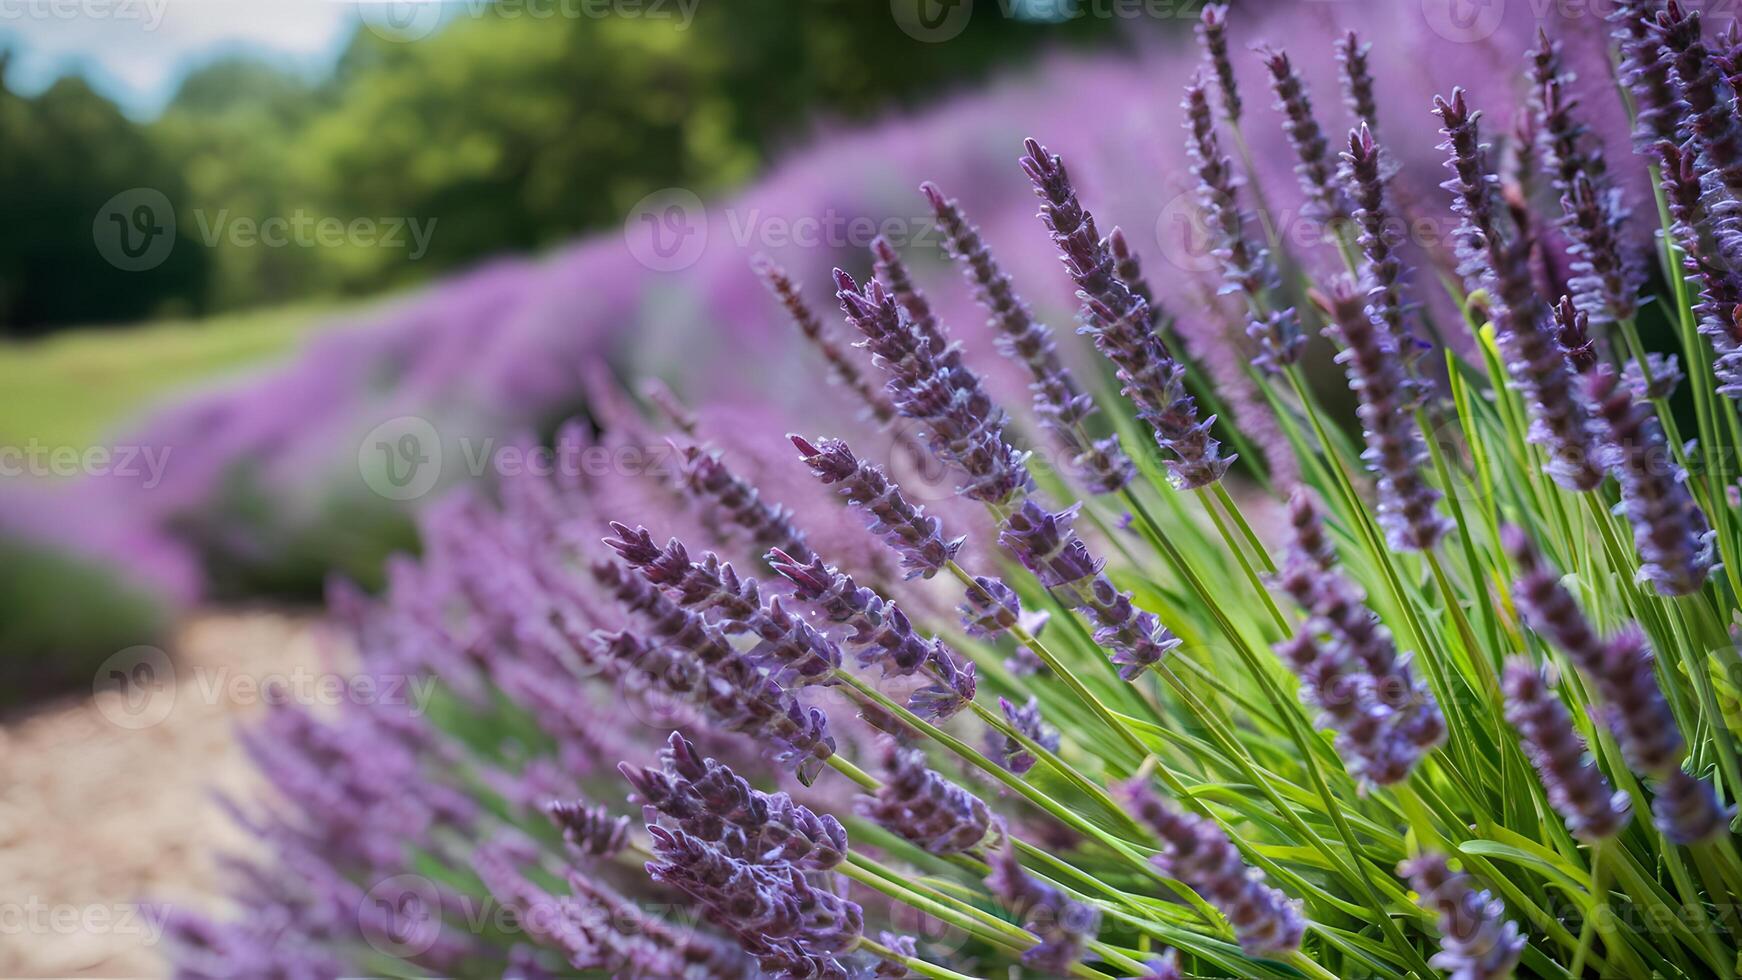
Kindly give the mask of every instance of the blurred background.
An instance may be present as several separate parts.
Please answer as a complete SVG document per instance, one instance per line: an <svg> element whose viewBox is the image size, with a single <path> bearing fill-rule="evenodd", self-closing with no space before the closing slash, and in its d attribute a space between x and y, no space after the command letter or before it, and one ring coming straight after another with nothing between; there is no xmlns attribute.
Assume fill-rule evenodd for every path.
<svg viewBox="0 0 1742 980"><path fill-rule="evenodd" d="M1031 302L1060 329L1074 307L1015 159L1029 134L1063 152L1104 227L1123 222L1211 374L1236 346L1217 332L1213 272L1186 183L1177 101L1191 70L1192 0L0 0L0 793L0 975L154 975L162 903L209 899L214 851L246 845L208 801L209 789L247 786L231 733L271 688L343 675L313 613L331 576L378 586L389 554L416 548L416 512L459 482L488 483L502 446L540 445L570 416L595 422L627 378L660 377L757 461L788 427L852 426L855 412L820 387L821 370L748 269L759 251L787 264L830 320L829 267L863 271L871 238L889 236L969 347L986 347L981 316L942 253L916 183L930 178L962 201ZM1442 260L1447 232L1428 97L1461 82L1508 133L1522 54L1544 17L1556 17L1573 59L1606 83L1602 6L1468 0L1236 2L1237 37L1283 40L1294 50L1335 145L1346 131L1331 44L1348 27L1368 35L1402 202L1429 217L1411 233L1418 265ZM1239 50L1252 150L1273 223L1287 234L1301 200L1257 59ZM979 361L1001 393L1024 398L1017 373L990 355ZM1591 113L1616 147L1616 123L1605 99Z"/></svg>

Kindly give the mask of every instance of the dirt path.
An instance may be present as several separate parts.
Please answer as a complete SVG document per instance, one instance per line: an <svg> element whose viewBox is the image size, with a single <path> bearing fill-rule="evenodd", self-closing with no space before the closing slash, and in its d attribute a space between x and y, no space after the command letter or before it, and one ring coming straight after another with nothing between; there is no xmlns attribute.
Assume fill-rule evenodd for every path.
<svg viewBox="0 0 1742 980"><path fill-rule="evenodd" d="M0 726L0 977L79 976L160 976L166 969L159 941L163 912L179 902L207 910L221 905L215 853L244 850L248 844L211 799L214 788L244 797L253 790L252 774L234 737L237 723L261 710L260 680L313 676L321 660L319 636L306 619L265 612L203 614L190 619L175 633L172 658L144 647L116 654L102 672L116 688Z"/></svg>

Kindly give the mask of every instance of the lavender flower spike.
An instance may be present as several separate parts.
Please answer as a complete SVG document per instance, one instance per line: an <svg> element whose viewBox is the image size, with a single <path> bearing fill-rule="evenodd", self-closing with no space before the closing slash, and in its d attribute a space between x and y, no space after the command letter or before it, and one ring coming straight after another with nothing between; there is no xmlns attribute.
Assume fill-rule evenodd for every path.
<svg viewBox="0 0 1742 980"><path fill-rule="evenodd" d="M1731 198L1742 193L1742 123L1737 120L1734 103L1736 95L1721 75L1702 37L1700 11L1686 10L1678 0L1669 0L1664 9L1658 13L1654 28L1672 62L1672 71L1680 97L1673 108L1690 121L1689 126L1702 151L1714 189L1723 187ZM1734 200L1723 200L1719 194L1720 202L1713 207L1721 241L1729 239L1726 245L1742 246L1735 238L1742 230L1738 225L1741 209Z"/></svg>
<svg viewBox="0 0 1742 980"><path fill-rule="evenodd" d="M699 497L710 500L722 509L727 519L748 531L753 541L762 548L779 547L806 560L813 557L802 532L793 525L791 511L780 505L762 501L758 490L735 473L724 463L720 452L705 450L694 445L682 447L683 479L685 488Z"/></svg>
<svg viewBox="0 0 1742 980"><path fill-rule="evenodd" d="M1461 88L1454 90L1450 101L1435 97L1435 112L1441 117L1453 178L1441 185L1454 193L1454 207L1463 217L1459 238L1460 271L1472 286L1490 286L1496 340L1505 355L1512 379L1522 392L1533 416L1530 439L1546 446L1550 454L1549 475L1568 490L1589 491L1601 484L1604 474L1596 451L1596 434L1585 399L1573 383L1569 366L1552 334L1530 273L1530 239L1522 234L1516 242L1506 242L1496 222L1493 187L1497 179L1488 169L1477 129L1478 114L1469 110Z"/></svg>
<svg viewBox="0 0 1742 980"><path fill-rule="evenodd" d="M1654 410L1635 399L1634 394L1608 366L1600 366L1588 377L1589 393L1607 427L1607 437L1621 491L1621 508L1632 526L1636 549L1641 560L1640 577L1651 582L1661 595L1686 595L1700 590L1713 566L1713 532L1687 487L1684 474L1674 462Z"/></svg>
<svg viewBox="0 0 1742 980"><path fill-rule="evenodd" d="M1531 57L1532 99L1544 165L1561 200L1563 223L1570 237L1571 274L1568 282L1578 308L1604 324L1631 318L1636 311L1636 297L1644 278L1642 268L1628 249L1622 229L1627 215L1619 190L1609 185L1601 152L1584 150L1587 129L1574 116L1579 100L1569 92L1574 77L1563 68L1560 45L1539 30L1539 42Z"/></svg>
<svg viewBox="0 0 1742 980"><path fill-rule="evenodd" d="M1121 677L1129 681L1167 656L1181 642L1152 614L1135 608L1129 595L1117 589L1101 571L1101 562L1093 558L1071 527L1077 507L1051 513L1030 498L1008 516L999 540L1049 589L1061 591L1072 604L1086 612L1095 625L1094 642L1112 651Z"/></svg>
<svg viewBox="0 0 1742 980"><path fill-rule="evenodd" d="M861 665L880 664L885 674L910 675L923 670L938 683L914 693L909 706L921 717L939 719L951 717L973 700L976 692L976 671L973 663L965 660L935 637L928 641L920 637L900 608L867 588L858 587L850 576L818 559L806 565L777 550L765 557L773 569L795 585L795 597L820 609L831 622L853 628L847 642L858 648Z"/></svg>
<svg viewBox="0 0 1742 980"><path fill-rule="evenodd" d="M1250 956L1282 956L1297 950L1306 927L1297 903L1288 899L1281 891L1265 884L1262 873L1246 865L1224 832L1210 820L1173 810L1154 795L1142 782L1134 780L1123 785L1134 817L1154 830L1163 841L1164 850L1152 859L1158 868L1192 888L1228 919L1243 950Z"/></svg>
<svg viewBox="0 0 1742 980"><path fill-rule="evenodd" d="M874 796L860 798L858 812L877 824L933 854L958 854L980 845L992 827L991 812L982 800L928 768L922 750L903 748L892 739L885 742L883 758L887 779Z"/></svg>
<svg viewBox="0 0 1742 980"><path fill-rule="evenodd" d="M959 264L998 335L996 343L1003 353L1024 363L1032 378L1033 405L1036 416L1070 456L1074 470L1083 474L1087 488L1095 494L1115 493L1131 481L1136 469L1114 435L1102 440L1091 440L1081 424L1096 412L1094 398L1083 391L1061 360L1051 330L1033 317L1027 305L1014 293L1009 277L1001 270L977 230L963 215L955 199L948 199L930 182L921 185L942 230L948 252Z"/></svg>
<svg viewBox="0 0 1742 980"><path fill-rule="evenodd" d="M1278 285L1279 278L1266 250L1246 235L1245 220L1237 198L1237 183L1230 160L1221 152L1201 78L1194 78L1185 91L1187 142L1200 207L1214 239L1212 253L1221 264L1224 284L1221 293L1241 293L1250 312L1246 332L1261 350L1254 364L1273 373L1298 361L1306 340L1293 309L1265 312L1265 293Z"/></svg>
<svg viewBox="0 0 1742 980"><path fill-rule="evenodd" d="M1429 347L1413 335L1407 322L1403 291L1405 268L1395 246L1391 212L1388 207L1381 151L1367 122L1350 133L1349 148L1342 156L1345 180L1355 207L1351 215L1358 230L1357 241L1363 257L1361 268L1362 284L1367 296L1367 315L1382 326L1389 336L1401 362L1407 386L1402 392L1406 406L1414 407L1426 393L1426 384L1420 376L1420 360Z"/></svg>
<svg viewBox="0 0 1742 980"><path fill-rule="evenodd" d="M985 880L987 887L1000 902L1017 915L1024 928L1039 936L1040 942L1023 954L1022 960L1028 966L1047 975L1064 976L1080 961L1086 944L1098 934L1100 919L1099 909L1071 900L1056 888L1034 878L1022 869L1012 846L1008 846L991 859L991 871Z"/></svg>
<svg viewBox="0 0 1742 980"><path fill-rule="evenodd" d="M1339 63L1340 75L1346 105L1352 116L1371 132L1378 131L1377 108L1374 93L1374 82L1369 65L1369 56L1372 45L1361 41L1356 31L1350 29L1338 42L1336 56Z"/></svg>
<svg viewBox="0 0 1742 980"><path fill-rule="evenodd" d="M1442 856L1427 853L1399 864L1398 873L1408 878L1421 908L1439 914L1440 952L1430 959L1430 964L1461 980L1501 980L1512 975L1527 942L1514 923L1502 919L1505 907L1487 892L1473 889L1466 875L1452 872Z"/></svg>
<svg viewBox="0 0 1742 980"><path fill-rule="evenodd" d="M1243 108L1230 58L1226 30L1228 4L1206 4L1201 11L1199 21L1195 29L1206 58L1217 79L1225 116L1233 124L1238 125Z"/></svg>
<svg viewBox="0 0 1742 980"><path fill-rule="evenodd" d="M965 538L945 539L938 518L925 516L923 506L910 504L880 466L857 459L844 441L824 438L813 444L799 436L789 434L803 461L825 485L838 485L838 491L852 507L862 510L870 517L870 532L882 538L901 558L902 567L908 570L908 577L931 577L952 560L961 548Z"/></svg>
<svg viewBox="0 0 1742 980"><path fill-rule="evenodd" d="M1670 841L1683 846L1708 841L1727 831L1736 809L1721 805L1711 784L1695 777L1678 768L1656 787L1658 795L1653 802L1654 823Z"/></svg>
<svg viewBox="0 0 1742 980"><path fill-rule="evenodd" d="M1517 657L1507 664L1503 682L1507 721L1517 730L1552 804L1565 820L1571 833L1588 842L1612 836L1624 828L1631 816L1628 795L1615 791L1587 754L1585 740L1579 735L1564 704L1550 686L1540 667Z"/></svg>
<svg viewBox="0 0 1742 980"><path fill-rule="evenodd" d="M1297 156L1296 172L1308 203L1308 213L1317 220L1336 225L1348 219L1347 207L1334 181L1335 169L1328 155L1328 144L1316 119L1310 98L1286 51L1274 48L1261 48L1259 54L1271 77L1272 89L1276 97L1274 107L1285 116L1284 131Z"/></svg>
<svg viewBox="0 0 1742 980"><path fill-rule="evenodd" d="M562 830L565 841L579 854L595 857L610 857L622 851L628 840L629 817L625 816L613 817L604 806L588 806L582 801L552 801L544 808L552 822Z"/></svg>
<svg viewBox="0 0 1742 980"><path fill-rule="evenodd" d="M1693 308L1700 334L1706 338L1714 350L1718 390L1730 398L1742 398L1742 324L1738 324L1738 309L1742 307L1742 286L1721 248L1706 203L1695 154L1690 148L1685 149L1666 142L1657 146L1662 162L1662 180L1669 213L1673 220L1671 232L1684 257L1684 269L1699 282L1700 292Z"/></svg>
<svg viewBox="0 0 1742 980"><path fill-rule="evenodd" d="M1342 275L1331 283L1329 296L1320 299L1330 316L1325 332L1344 346L1335 359L1345 367L1350 385L1360 399L1359 413L1366 442L1363 458L1378 476L1379 519L1391 546L1400 550L1430 551L1453 525L1435 509L1440 495L1423 477L1422 468L1428 455L1420 429L1414 424L1407 407L1411 388L1392 338L1370 317L1352 281Z"/></svg>
<svg viewBox="0 0 1742 980"><path fill-rule="evenodd" d="M1671 72L1671 62L1654 30L1653 16L1658 4L1657 0L1618 0L1608 19L1616 26L1611 35L1618 43L1621 54L1618 77L1622 89L1633 94L1637 107L1633 140L1637 152L1645 152L1659 142L1681 142L1679 99Z"/></svg>
<svg viewBox="0 0 1742 980"><path fill-rule="evenodd" d="M877 362L892 375L888 387L898 412L923 424L933 455L962 472L969 479L958 491L970 499L1001 507L1032 490L1032 480L1025 467L1025 456L1004 442L1005 415L984 391L977 377L962 365L954 344L939 352L915 331L908 317L877 280L868 281L862 289L844 270L836 269L835 276L840 303L848 321L866 337L863 345L872 352Z"/></svg>
<svg viewBox="0 0 1742 980"><path fill-rule="evenodd" d="M1221 455L1219 442L1209 434L1215 417L1199 419L1196 406L1183 383L1184 370L1151 327L1154 315L1148 303L1115 275L1116 261L1107 243L1098 235L1092 215L1083 209L1061 159L1030 138L1021 162L1041 201L1040 214L1085 305L1083 330L1094 338L1097 348L1117 365L1123 393L1133 401L1138 416L1150 426L1160 447L1174 456L1166 462L1175 482L1184 489L1196 489L1219 481L1235 457Z"/></svg>

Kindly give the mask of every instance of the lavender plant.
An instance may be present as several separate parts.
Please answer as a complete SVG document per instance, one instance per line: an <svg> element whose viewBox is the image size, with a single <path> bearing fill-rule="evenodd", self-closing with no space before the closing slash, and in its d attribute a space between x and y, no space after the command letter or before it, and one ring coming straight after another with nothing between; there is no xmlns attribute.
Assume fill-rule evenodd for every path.
<svg viewBox="0 0 1742 980"><path fill-rule="evenodd" d="M1385 74L1353 35L1336 45L1350 110L1344 169L1335 179L1295 61L1267 58L1306 193L1353 237L1300 243L1248 241L1233 189L1261 181L1219 149L1243 119L1229 50L1239 23L1210 7L1199 24L1224 112L1196 82L1184 106L1206 225L1218 230L1218 281L1241 294L1243 309L1206 311L1225 336L1249 338L1257 404L1218 416L1211 383L1174 354L1175 330L1130 238L1098 229L1062 159L1031 139L1009 177L1029 180L1074 311L1120 391L1028 308L956 201L924 190L995 338L1032 381L1029 410L1005 406L912 256L879 239L865 282L839 270L831 284L862 354L840 344L783 272L759 265L778 300L867 417L835 438L780 437L793 421L756 430L779 454L763 467L708 442L710 414L679 412L677 472L506 474L490 499L466 496L428 516L422 556L395 562L378 598L336 586L331 604L369 676L432 678L437 696L421 713L388 703L348 704L336 719L281 707L247 741L273 795L236 812L265 848L235 863L237 915L175 919L176 966L186 976L389 974L680 977L1179 977L1709 977L1736 973L1742 869L1734 832L1742 663L1729 630L1742 614L1742 519L1734 457L1742 432L1725 362L1741 343L1723 222L1734 210L1717 107L1734 51L1711 55L1692 14L1619 3L1615 28L1642 139L1635 159L1603 159L1576 117L1600 92L1565 68L1553 38L1519 54L1520 116L1533 116L1564 221L1536 221L1529 193L1502 188L1462 91L1434 104L1451 168L1460 267L1436 298L1403 274L1390 164L1435 141L1429 106L1388 106L1386 166L1374 132ZM1611 191L1661 164L1661 282L1649 285L1621 244L1650 239ZM1328 398L1273 299L1314 295L1349 399ZM627 406L560 437L610 455L661 435ZM1274 487L1220 447L1268 425L1299 477ZM1463 312L1468 342L1420 359L1428 306ZM777 503L791 487L822 488L820 505ZM1051 444L1074 466L1041 467Z"/></svg>

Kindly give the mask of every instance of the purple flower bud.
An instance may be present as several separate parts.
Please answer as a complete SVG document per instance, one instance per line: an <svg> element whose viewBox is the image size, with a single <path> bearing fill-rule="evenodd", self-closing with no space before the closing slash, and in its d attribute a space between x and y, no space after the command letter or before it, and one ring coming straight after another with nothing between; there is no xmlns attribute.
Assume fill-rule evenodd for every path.
<svg viewBox="0 0 1742 980"><path fill-rule="evenodd" d="M1562 67L1561 45L1539 30L1539 42L1531 57L1532 102L1544 164L1559 195L1572 258L1570 285L1576 307L1603 324L1631 318L1636 310L1636 296L1644 280L1644 272L1621 230L1628 213L1622 202L1620 190L1609 185L1600 149L1587 152L1582 145L1588 130L1575 116L1578 99L1570 93L1574 77Z"/></svg>
<svg viewBox="0 0 1742 980"><path fill-rule="evenodd" d="M869 531L881 538L900 555L910 577L930 577L945 566L960 550L965 538L944 539L939 519L925 515L923 506L910 504L880 466L856 458L845 441L821 438L816 446L799 436L789 435L803 461L825 485L838 485L838 491L850 506L863 510L870 518Z"/></svg>
<svg viewBox="0 0 1742 980"><path fill-rule="evenodd" d="M1163 842L1163 851L1151 859L1160 870L1189 886L1227 918L1243 951L1252 956L1283 956L1297 950L1306 928L1298 905L1278 889L1266 885L1263 873L1246 865L1225 833L1212 821L1168 807L1139 781L1123 784L1134 818L1153 829Z"/></svg>
<svg viewBox="0 0 1742 980"><path fill-rule="evenodd" d="M873 352L877 363L892 375L888 388L898 412L923 424L933 455L967 475L969 481L957 490L966 497L999 506L1033 489L1022 455L1003 440L1007 418L985 392L977 377L963 365L954 344L939 352L918 331L877 280L867 281L862 291L849 274L838 269L834 273L845 317L867 338L862 345Z"/></svg>
<svg viewBox="0 0 1742 980"><path fill-rule="evenodd" d="M1335 169L1328 153L1328 144L1314 114L1310 96L1286 52L1281 49L1266 47L1259 50L1260 57L1269 73L1276 100L1272 105L1285 117L1284 132L1298 159L1295 170L1307 199L1307 213L1317 220L1335 224L1348 219L1347 205L1333 180Z"/></svg>
<svg viewBox="0 0 1742 980"><path fill-rule="evenodd" d="M1001 696L999 700L1001 709L1012 728L1031 741L1051 751L1056 751L1060 743L1059 732L1044 723L1037 698L1031 695L1021 708ZM1007 770L1019 774L1027 773L1038 760L1019 740L995 730L989 733L994 754Z"/></svg>
<svg viewBox="0 0 1742 980"><path fill-rule="evenodd" d="M1594 429L1586 401L1573 381L1570 368L1549 327L1530 272L1531 239L1521 232L1518 241L1508 243L1499 232L1493 208L1493 187L1497 180L1487 168L1476 125L1479 114L1468 110L1462 89L1454 89L1451 101L1435 98L1435 110L1443 119L1449 167L1456 176L1441 185L1454 192L1454 208L1464 217L1459 236L1460 271L1474 288L1478 284L1490 286L1496 340L1505 356L1512 380L1522 392L1533 417L1530 439L1546 447L1551 457L1547 472L1561 485L1576 491L1594 490L1604 478L1596 453Z"/></svg>
<svg viewBox="0 0 1742 980"><path fill-rule="evenodd" d="M1368 124L1350 133L1349 150L1342 154L1344 176L1354 207L1351 216L1358 229L1357 243L1362 251L1361 277L1367 298L1366 314L1383 327L1398 355L1407 385L1401 392L1407 407L1413 408L1425 392L1426 385L1420 376L1420 360L1429 347L1412 333L1407 321L1402 289L1406 271L1392 239L1392 216L1387 203L1381 151Z"/></svg>
<svg viewBox="0 0 1742 980"><path fill-rule="evenodd" d="M1687 488L1685 474L1672 457L1654 411L1646 404L1636 400L1632 389L1622 384L1615 372L1605 366L1595 369L1588 379L1590 396L1607 427L1607 441L1614 458L1614 470L1621 489L1621 508L1632 525L1636 549L1641 560L1640 575L1664 595L1686 595L1701 589L1713 564L1713 535L1709 524Z"/></svg>
<svg viewBox="0 0 1742 980"><path fill-rule="evenodd" d="M1177 949L1168 949L1159 956L1153 957L1145 961L1145 973L1137 980L1184 980L1184 976L1179 965Z"/></svg>
<svg viewBox="0 0 1742 980"><path fill-rule="evenodd" d="M914 694L910 707L923 717L939 719L950 717L973 700L976 689L976 668L935 637L929 640L920 637L900 608L869 589L857 586L851 577L817 559L805 566L776 550L766 557L773 569L796 585L795 597L818 608L831 622L853 628L848 642L857 648L861 665L880 664L885 674L910 675L923 670L939 683Z"/></svg>
<svg viewBox="0 0 1742 980"><path fill-rule="evenodd" d="M1123 393L1133 402L1138 416L1152 428L1159 446L1174 456L1166 462L1177 484L1190 490L1220 481L1234 457L1221 455L1219 442L1209 435L1214 416L1199 420L1196 405L1182 383L1184 371L1153 328L1154 315L1148 303L1115 275L1116 262L1107 244L1097 233L1092 215L1082 208L1061 159L1030 138L1021 162L1042 203L1040 213L1084 303L1084 331L1092 336L1098 349L1117 365Z"/></svg>
<svg viewBox="0 0 1742 980"><path fill-rule="evenodd" d="M1652 25L1670 60L1679 96L1674 108L1687 122L1698 143L1714 186L1726 189L1731 197L1742 194L1742 123L1736 119L1735 95L1712 59L1702 37L1700 11L1687 11L1678 0L1669 0ZM1742 233L1742 209L1731 199L1714 208L1714 220L1718 224L1720 237Z"/></svg>
<svg viewBox="0 0 1742 980"><path fill-rule="evenodd" d="M1570 297L1563 296L1554 309L1556 328L1556 338L1569 364L1575 372L1582 375L1591 370L1598 362L1595 340L1589 332L1589 317L1586 312L1577 308Z"/></svg>
<svg viewBox="0 0 1742 980"><path fill-rule="evenodd" d="M1731 271L1736 268L1737 252L1742 251L1742 238L1732 237L1728 243L1720 240L1717 227L1710 217L1693 150L1665 142L1657 147L1662 163L1662 180L1668 210L1673 220L1672 235L1682 251L1685 271L1699 282L1700 294L1693 306L1699 332L1709 340L1714 352L1720 392L1732 398L1742 398L1742 328L1738 321L1738 308L1742 301L1742 284Z"/></svg>
<svg viewBox="0 0 1742 980"><path fill-rule="evenodd" d="M994 896L1022 922L1024 928L1038 936L1041 941L1023 954L1023 963L1032 969L1053 976L1066 976L1081 959L1085 945L1097 936L1100 923L1100 911L1094 907L1073 901L1056 888L1034 878L1021 868L1013 846L1008 846L991 859L991 871L984 881Z"/></svg>
<svg viewBox="0 0 1742 980"><path fill-rule="evenodd" d="M1583 840L1593 841L1614 835L1626 826L1631 814L1627 794L1615 791L1587 753L1585 741L1573 727L1571 716L1538 667L1524 659L1514 659L1506 665L1503 684L1508 722L1516 729L1553 806L1564 818L1570 831Z"/></svg>
<svg viewBox="0 0 1742 980"><path fill-rule="evenodd" d="M1711 840L1727 830L1736 808L1723 806L1719 801L1711 784L1694 777L1677 767L1669 776L1655 787L1657 795L1653 802L1654 822L1667 839L1678 845L1690 845Z"/></svg>
<svg viewBox="0 0 1742 980"><path fill-rule="evenodd" d="M1330 315L1325 333L1344 346L1335 359L1345 368L1350 386L1357 394L1366 447L1363 458L1378 477L1378 515L1389 544L1398 550L1430 551L1453 526L1435 507L1440 495L1421 473L1428 454L1421 430L1413 423L1407 404L1412 390L1393 340L1368 313L1352 281L1341 276L1331 283L1329 295L1320 301Z"/></svg>
<svg viewBox="0 0 1742 980"><path fill-rule="evenodd" d="M966 220L955 200L946 198L934 184L920 185L936 216L950 254L957 260L999 335L996 342L1003 353L1023 363L1031 375L1035 415L1071 456L1072 465L1084 475L1087 487L1096 494L1116 492L1130 481L1136 470L1114 435L1099 441L1087 439L1081 424L1095 412L1094 398L1083 391L1061 360L1050 328L1033 318L1029 309L1014 292L1009 277L1002 272L974 226Z"/></svg>
<svg viewBox="0 0 1742 980"><path fill-rule="evenodd" d="M914 937L882 931L879 938L881 944L900 956L914 959L917 955L917 943ZM896 963L886 959L880 959L874 969L874 976L882 980L908 980L919 976L908 969L904 964Z"/></svg>
<svg viewBox="0 0 1742 980"><path fill-rule="evenodd" d="M1671 60L1664 51L1653 25L1653 15L1658 0L1618 0L1608 20L1616 26L1611 36L1618 42L1621 54L1618 77L1621 88L1633 94L1637 109L1633 139L1637 151L1644 152L1661 141L1680 142L1679 98L1671 73Z"/></svg>
<svg viewBox="0 0 1742 980"><path fill-rule="evenodd" d="M1425 854L1399 864L1398 873L1409 879L1421 908L1439 915L1440 950L1429 963L1454 977L1472 980L1500 980L1511 975L1527 944L1514 923L1503 919L1505 906L1486 891L1472 889L1467 876L1450 870L1444 858L1435 854Z"/></svg>
<svg viewBox="0 0 1742 980"><path fill-rule="evenodd" d="M582 801L552 801L545 806L546 814L556 826L562 830L565 841L578 853L593 857L612 857L627 845L630 819L626 816L612 816L605 806L588 806Z"/></svg>
<svg viewBox="0 0 1742 980"><path fill-rule="evenodd" d="M692 493L717 505L726 519L748 531L754 543L763 549L778 547L805 560L813 557L802 532L793 525L791 511L780 505L771 505L761 500L757 489L734 473L723 461L721 453L694 446L681 448L685 487Z"/></svg>
<svg viewBox="0 0 1742 980"><path fill-rule="evenodd" d="M1242 113L1242 106L1229 53L1226 35L1227 5L1206 4L1201 11L1199 21L1195 29L1204 51L1207 63L1211 66L1217 79L1225 116L1237 125Z"/></svg>
<svg viewBox="0 0 1742 980"><path fill-rule="evenodd" d="M991 813L983 801L928 768L923 751L904 748L889 739L884 745L883 758L886 780L873 797L861 797L858 808L860 813L884 828L934 854L957 854L971 849L983 842L992 825Z"/></svg>
<svg viewBox="0 0 1742 980"><path fill-rule="evenodd" d="M1681 370L1677 355L1646 352L1643 365L1639 359L1631 359L1622 367L1621 382L1632 394L1636 401L1664 400L1671 397L1685 376Z"/></svg>
<svg viewBox="0 0 1742 980"><path fill-rule="evenodd" d="M1378 126L1376 101L1374 95L1374 83L1368 61L1372 45L1361 41L1356 31L1350 29L1338 42L1336 55L1339 65L1345 103L1350 113L1370 132L1377 132Z"/></svg>
<svg viewBox="0 0 1742 980"><path fill-rule="evenodd" d="M1201 78L1196 78L1187 86L1183 106L1186 110L1187 147L1196 184L1199 206L1213 237L1212 255L1220 262L1224 284L1222 293L1241 293L1251 311L1246 332L1261 350L1254 363L1263 370L1276 372L1298 360L1306 340L1292 309L1262 314L1266 292L1276 287L1280 281L1265 249L1246 234L1246 219L1237 199L1237 182L1230 160L1221 152Z"/></svg>

